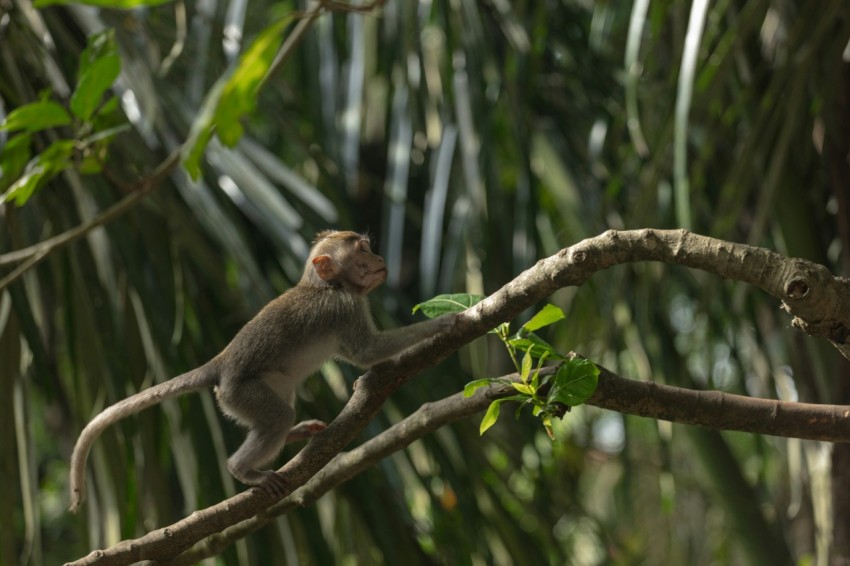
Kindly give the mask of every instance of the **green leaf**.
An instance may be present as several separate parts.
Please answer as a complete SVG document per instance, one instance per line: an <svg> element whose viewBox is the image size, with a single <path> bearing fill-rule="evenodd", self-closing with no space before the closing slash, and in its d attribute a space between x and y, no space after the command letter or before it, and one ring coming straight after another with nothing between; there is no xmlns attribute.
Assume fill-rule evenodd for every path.
<svg viewBox="0 0 850 566"><path fill-rule="evenodd" d="M528 382L529 379L533 361L530 353L526 351L523 357L521 364L521 371L520 376L523 382Z"/></svg>
<svg viewBox="0 0 850 566"><path fill-rule="evenodd" d="M512 382L511 385L519 392L525 395L532 396L537 392L529 384L516 382Z"/></svg>
<svg viewBox="0 0 850 566"><path fill-rule="evenodd" d="M161 5L169 2L172 0L35 0L34 5L37 9L53 5L64 5L79 4L106 8L125 9L131 9L139 7L151 7Z"/></svg>
<svg viewBox="0 0 850 566"><path fill-rule="evenodd" d="M531 380L531 385L536 392L539 386L539 375L544 363L548 357L548 353L544 353L539 359Z"/></svg>
<svg viewBox="0 0 850 566"><path fill-rule="evenodd" d="M458 294L441 294L427 301L418 304L413 307L413 313L420 309L425 316L431 318L435 318L444 314L450 314L462 312L484 299L483 295L460 293Z"/></svg>
<svg viewBox="0 0 850 566"><path fill-rule="evenodd" d="M479 389L493 384L495 380L492 378L483 378L467 383L464 388L463 393L464 397L470 397Z"/></svg>
<svg viewBox="0 0 850 566"><path fill-rule="evenodd" d="M200 162L214 131L225 145L234 146L244 132L240 122L241 118L255 108L258 88L266 75L283 38L283 32L294 16L290 15L275 22L262 31L241 57L238 63L212 87L192 125L188 139L184 147L184 165L192 178L196 180L200 177Z"/></svg>
<svg viewBox="0 0 850 566"><path fill-rule="evenodd" d="M529 332L532 332L566 318L562 309L550 303L546 305L526 323L523 325L523 329Z"/></svg>
<svg viewBox="0 0 850 566"><path fill-rule="evenodd" d="M21 106L11 111L0 125L0 131L22 130L31 133L54 127L67 125L71 123L71 117L65 109L57 103L50 101L40 101Z"/></svg>
<svg viewBox="0 0 850 566"><path fill-rule="evenodd" d="M554 347L534 334L529 334L523 338L516 337L508 340L508 344L517 350L530 353L531 356L538 358L545 356L557 359L565 359L565 357L554 349Z"/></svg>
<svg viewBox="0 0 850 566"><path fill-rule="evenodd" d="M9 139L0 153L0 191L5 190L20 176L31 156L30 146L31 136L27 133L21 133Z"/></svg>
<svg viewBox="0 0 850 566"><path fill-rule="evenodd" d="M52 144L44 151L29 162L23 175L16 181L9 188L0 198L0 203L14 201L17 206L22 206L50 179L72 164L70 160L74 146L74 140L58 140Z"/></svg>
<svg viewBox="0 0 850 566"><path fill-rule="evenodd" d="M479 427L479 432L481 436L491 427L495 424L499 416L501 403L505 401L504 399L497 399L491 403L486 412L484 417L483 417Z"/></svg>
<svg viewBox="0 0 850 566"><path fill-rule="evenodd" d="M75 116L83 121L89 121L102 102L104 93L110 88L120 74L121 63L114 40L114 33L111 29L102 33L91 36L87 48L81 53L77 85L70 101L70 107Z"/></svg>
<svg viewBox="0 0 850 566"><path fill-rule="evenodd" d="M200 163L209 142L214 132L214 124L215 106L218 102L218 98L224 86L224 82L220 80L210 91L193 123L187 140L183 147L183 164L192 179L197 181L201 174Z"/></svg>
<svg viewBox="0 0 850 566"><path fill-rule="evenodd" d="M222 142L229 147L235 146L244 131L239 121L244 115L253 111L256 105L258 89L266 75L283 40L283 32L292 20L292 15L281 19L269 26L259 34L242 56L232 75L225 85L216 113L217 133Z"/></svg>
<svg viewBox="0 0 850 566"><path fill-rule="evenodd" d="M551 388L547 400L550 404L555 402L570 406L576 406L585 402L595 392L598 382L599 370L591 361L581 358L574 358L563 363L553 378Z"/></svg>

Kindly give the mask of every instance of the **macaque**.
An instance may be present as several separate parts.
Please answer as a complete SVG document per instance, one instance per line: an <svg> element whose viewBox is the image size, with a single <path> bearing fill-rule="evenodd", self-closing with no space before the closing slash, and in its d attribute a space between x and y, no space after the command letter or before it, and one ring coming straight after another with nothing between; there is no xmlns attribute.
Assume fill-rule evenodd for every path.
<svg viewBox="0 0 850 566"><path fill-rule="evenodd" d="M82 431L72 454L70 474L72 512L78 509L85 496L85 464L92 444L105 429L123 418L173 397L213 386L222 411L248 429L246 440L228 460L227 465L233 476L244 484L263 487L278 496L286 490L286 480L274 470L259 469L273 460L286 443L308 438L325 428L325 423L313 419L295 424L295 388L330 358L339 358L365 368L393 357L414 344L451 326L455 316L446 316L391 330L378 331L371 317L367 295L387 279L384 258L372 252L368 238L351 231L324 231L317 235L299 283L268 304L242 328L220 354L200 367L142 391L103 410Z"/></svg>

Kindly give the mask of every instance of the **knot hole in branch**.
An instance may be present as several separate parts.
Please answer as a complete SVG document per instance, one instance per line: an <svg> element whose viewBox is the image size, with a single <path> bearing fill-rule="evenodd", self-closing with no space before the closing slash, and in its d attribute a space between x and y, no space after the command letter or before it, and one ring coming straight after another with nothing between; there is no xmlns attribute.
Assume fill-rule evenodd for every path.
<svg viewBox="0 0 850 566"><path fill-rule="evenodd" d="M785 293L788 298L797 300L805 298L810 293L810 288L807 282L802 279L793 279L785 286Z"/></svg>

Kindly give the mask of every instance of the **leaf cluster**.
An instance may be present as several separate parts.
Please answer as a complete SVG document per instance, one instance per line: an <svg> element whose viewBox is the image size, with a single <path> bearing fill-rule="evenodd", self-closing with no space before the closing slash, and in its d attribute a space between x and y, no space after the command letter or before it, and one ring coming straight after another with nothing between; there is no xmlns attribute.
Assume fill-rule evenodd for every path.
<svg viewBox="0 0 850 566"><path fill-rule="evenodd" d="M531 406L533 415L539 418L550 438L554 439L552 418L562 418L574 406L584 403L594 392L598 383L599 370L593 363L586 359L561 353L534 332L565 319L562 309L552 304L547 304L513 335L507 322L492 330L504 344L520 378L519 382L503 378L485 378L474 380L464 387L464 396L470 397L480 388L495 385L508 385L516 389L516 394L495 400L490 405L481 422L479 430L482 435L496 423L503 403L511 401L519 402L515 414L517 418L524 407ZM441 315L462 312L484 299L483 295L463 294L444 294L414 306L414 312L421 310L426 316L433 318ZM553 372L541 372L549 360L557 361L557 369Z"/></svg>
<svg viewBox="0 0 850 566"><path fill-rule="evenodd" d="M122 67L112 29L89 37L87 46L81 54L77 74L77 83L66 107L49 99L49 91L44 92L39 100L19 107L10 112L0 124L0 132L17 132L8 141L0 152L0 202L11 202L21 207L52 178L69 168L77 168L82 174L100 173L110 142L115 136L129 127L119 110L118 98L108 92L120 73ZM46 133L53 139L45 149L33 155L32 148L35 134ZM57 134L57 128L71 129L70 136Z"/></svg>

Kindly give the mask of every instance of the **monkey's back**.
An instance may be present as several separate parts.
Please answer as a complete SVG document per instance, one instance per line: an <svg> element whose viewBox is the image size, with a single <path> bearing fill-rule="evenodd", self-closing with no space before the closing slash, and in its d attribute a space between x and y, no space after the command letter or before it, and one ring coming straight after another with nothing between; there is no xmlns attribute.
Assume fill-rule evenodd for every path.
<svg viewBox="0 0 850 566"><path fill-rule="evenodd" d="M226 387L227 382L258 378L268 372L278 372L305 377L304 372L312 373L328 359L338 354L338 331L357 318L364 307L361 298L331 286L308 286L303 284L292 288L270 302L238 332L222 353L220 371L222 385Z"/></svg>

